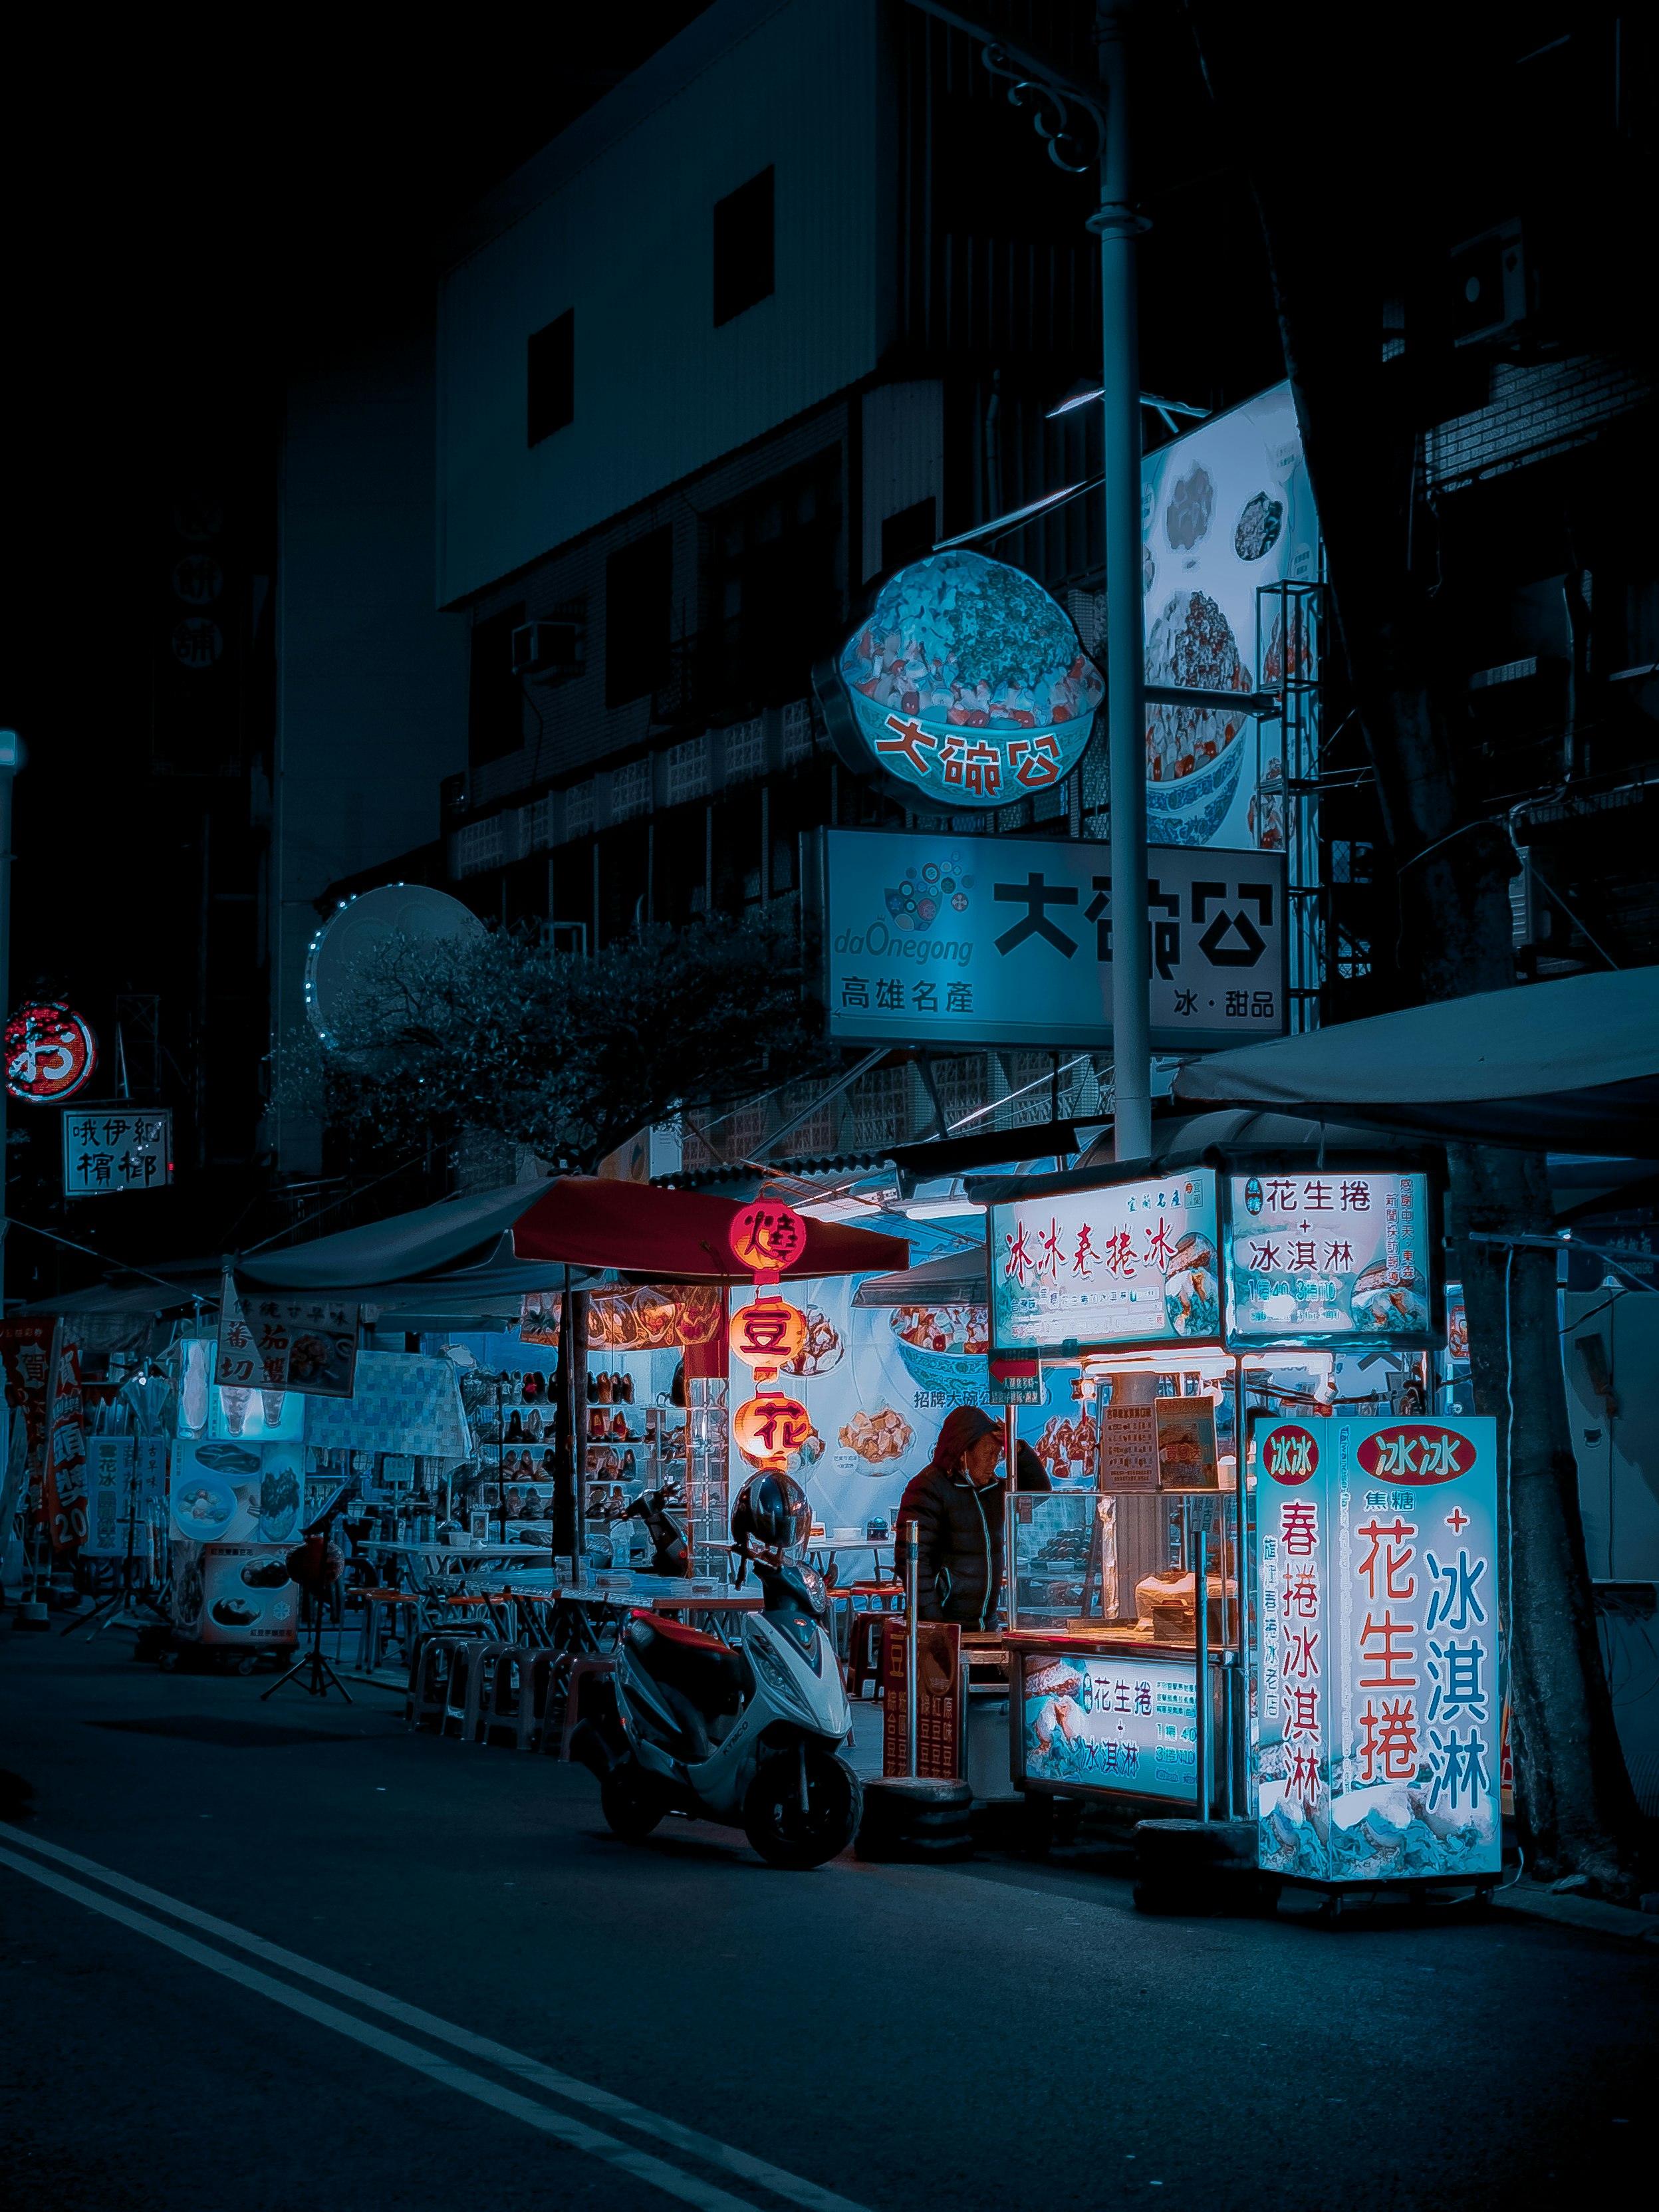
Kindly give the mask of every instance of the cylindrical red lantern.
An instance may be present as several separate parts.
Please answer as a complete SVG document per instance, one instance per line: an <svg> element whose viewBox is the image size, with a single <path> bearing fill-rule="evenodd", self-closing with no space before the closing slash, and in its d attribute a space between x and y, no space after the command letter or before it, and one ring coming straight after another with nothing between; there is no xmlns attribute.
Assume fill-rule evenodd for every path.
<svg viewBox="0 0 1659 2212"><path fill-rule="evenodd" d="M733 1355L755 1369L757 1383L774 1382L779 1371L799 1356L805 1343L807 1327L805 1314L774 1293L762 1296L734 1310L729 1325L729 1346Z"/></svg>
<svg viewBox="0 0 1659 2212"><path fill-rule="evenodd" d="M772 1279L797 1262L805 1252L807 1225L801 1216L785 1205L757 1200L742 1208L733 1219L728 1232L731 1250L740 1265L753 1271L758 1279Z"/></svg>
<svg viewBox="0 0 1659 2212"><path fill-rule="evenodd" d="M802 1448L814 1433L811 1419L803 1405L781 1393L766 1391L740 1406L732 1417L732 1437L740 1453L762 1472L785 1473L789 1458Z"/></svg>

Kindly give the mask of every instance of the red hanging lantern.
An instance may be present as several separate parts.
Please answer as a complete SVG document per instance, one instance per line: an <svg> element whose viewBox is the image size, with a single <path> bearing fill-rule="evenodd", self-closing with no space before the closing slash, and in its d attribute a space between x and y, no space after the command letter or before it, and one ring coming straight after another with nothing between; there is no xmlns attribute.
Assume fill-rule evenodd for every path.
<svg viewBox="0 0 1659 2212"><path fill-rule="evenodd" d="M797 1262L805 1253L807 1225L801 1216L785 1205L757 1200L742 1208L732 1220L728 1233L731 1251L740 1265L753 1271L757 1281L771 1281Z"/></svg>
<svg viewBox="0 0 1659 2212"><path fill-rule="evenodd" d="M732 1417L732 1437L739 1451L761 1472L784 1473L791 1456L804 1447L814 1433L811 1419L802 1404L780 1393L766 1391L740 1406Z"/></svg>
<svg viewBox="0 0 1659 2212"><path fill-rule="evenodd" d="M733 1355L755 1369L757 1385L775 1382L779 1371L797 1358L805 1345L807 1326L805 1314L775 1293L762 1296L733 1311L729 1328L729 1344Z"/></svg>

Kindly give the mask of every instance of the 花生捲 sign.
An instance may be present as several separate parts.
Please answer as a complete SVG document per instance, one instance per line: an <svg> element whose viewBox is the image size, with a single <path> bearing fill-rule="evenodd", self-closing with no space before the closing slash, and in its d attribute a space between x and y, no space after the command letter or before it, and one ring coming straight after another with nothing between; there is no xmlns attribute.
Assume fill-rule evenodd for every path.
<svg viewBox="0 0 1659 2212"><path fill-rule="evenodd" d="M939 1048L992 1043L1086 1048L1110 1043L1113 957L1111 857L1108 844L1085 841L997 841L927 832L822 831L823 994L830 1036L843 1042L904 1042ZM1158 1048L1223 1047L1280 1035L1287 1028L1283 858L1277 854L1204 852L1169 846L1148 852L1151 1040Z"/></svg>
<svg viewBox="0 0 1659 2212"><path fill-rule="evenodd" d="M1432 1308L1438 1243L1431 1190L1426 1173L1341 1167L1313 1174L1255 1168L1228 1175L1224 1254L1227 1294L1226 1336L1230 1347L1250 1347L1353 1339L1382 1345L1426 1347L1435 1343Z"/></svg>
<svg viewBox="0 0 1659 2212"><path fill-rule="evenodd" d="M1260 1863L1264 1869L1338 1882L1496 1874L1501 1866L1499 1792L1503 1700L1498 1639L1496 1422L1489 1417L1289 1419L1257 1414L1250 1442L1256 1468L1258 1741L1253 1751L1258 1795Z"/></svg>
<svg viewBox="0 0 1659 2212"><path fill-rule="evenodd" d="M882 587L868 618L813 678L833 743L854 773L882 781L906 805L951 811L1001 806L1054 785L1074 766L1088 741L1105 686L1066 613L1032 577L1006 563L959 548L936 553L898 570Z"/></svg>
<svg viewBox="0 0 1659 2212"><path fill-rule="evenodd" d="M1118 1790L1129 1795L1194 1802L1197 1790L1197 1691L1194 1663L1152 1656L1032 1656L1024 1661L1021 1739L1024 1773L1027 1780Z"/></svg>
<svg viewBox="0 0 1659 2212"><path fill-rule="evenodd" d="M1213 1170L1199 1166L1158 1180L994 1203L988 1212L988 1260L994 1353L1070 1352L1168 1344L1215 1344L1221 1334L1217 1251L1217 1178Z"/></svg>
<svg viewBox="0 0 1659 2212"><path fill-rule="evenodd" d="M173 1180L172 1110L118 1107L65 1110L62 1123L64 1191L65 1198L167 1188Z"/></svg>

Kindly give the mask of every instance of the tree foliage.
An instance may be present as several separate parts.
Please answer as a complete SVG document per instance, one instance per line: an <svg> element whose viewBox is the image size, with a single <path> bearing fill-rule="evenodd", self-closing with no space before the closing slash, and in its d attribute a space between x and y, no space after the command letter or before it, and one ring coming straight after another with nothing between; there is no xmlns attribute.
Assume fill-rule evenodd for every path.
<svg viewBox="0 0 1659 2212"><path fill-rule="evenodd" d="M392 938L366 963L325 1062L330 1121L380 1145L446 1139L464 1128L489 1130L545 1158L590 1167L632 1134L687 1106L719 1111L832 1064L818 1006L809 992L793 920L713 918L682 928L647 927L587 958L501 930L457 945Z"/></svg>

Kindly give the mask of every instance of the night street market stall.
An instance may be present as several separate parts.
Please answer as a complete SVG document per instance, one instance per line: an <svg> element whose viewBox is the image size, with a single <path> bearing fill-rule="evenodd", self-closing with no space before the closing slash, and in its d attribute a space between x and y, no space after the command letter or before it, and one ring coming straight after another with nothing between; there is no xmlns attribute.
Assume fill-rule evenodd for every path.
<svg viewBox="0 0 1659 2212"><path fill-rule="evenodd" d="M1501 1738L1495 1425L1490 1419L1434 1413L1434 1355L1445 1346L1439 1170L1434 1158L1330 1130L1322 1146L1238 1151L1190 1144L1158 1163L974 1184L987 1204L993 1355L1072 1368L1079 1420L1093 1431L1094 1480L1043 1498L1010 1498L1008 1644L1012 1656L1015 1775L1026 1790L1113 1800L1132 1812L1256 1821L1261 1868L1286 1878L1334 1882L1498 1876Z"/></svg>

